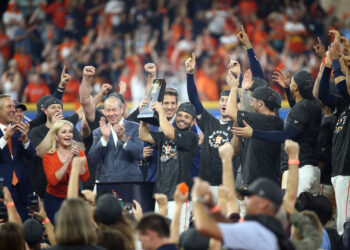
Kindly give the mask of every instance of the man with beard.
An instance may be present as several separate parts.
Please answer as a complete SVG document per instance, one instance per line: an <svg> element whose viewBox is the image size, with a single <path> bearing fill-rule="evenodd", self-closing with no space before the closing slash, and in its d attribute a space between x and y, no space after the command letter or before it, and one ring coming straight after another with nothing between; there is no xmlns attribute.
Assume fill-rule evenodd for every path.
<svg viewBox="0 0 350 250"><path fill-rule="evenodd" d="M165 194L170 202L168 204L168 215L174 215L175 203L173 200L173 196L177 184L184 182L190 187L192 186L192 180L190 170L193 158L197 149L198 139L198 135L190 129L196 114L195 107L189 102L182 103L179 107L175 119L175 129L173 126L167 119L161 103L157 102L150 107L158 113L160 126L162 132L150 132L148 124L143 122L140 123L139 133L140 139L151 144L155 144L158 149L158 169L154 193L161 193ZM190 209L187 205L187 211L182 214L181 225L188 225L188 219L186 222L184 218L189 218Z"/></svg>
<svg viewBox="0 0 350 250"><path fill-rule="evenodd" d="M227 114L226 109L227 100L230 92L229 90L222 91L220 95L219 104L220 112L221 116L219 120L212 115L205 109L200 101L194 80L193 74L195 69L195 57L192 53L192 57L187 59L185 63L187 74L187 89L190 102L195 106L197 123L204 135L204 139L200 155L200 159L201 165L199 171L199 177L209 182L211 186L218 186L222 184L222 165L220 157L219 158L218 148L225 143L230 141L232 137L231 129L233 122Z"/></svg>
<svg viewBox="0 0 350 250"><path fill-rule="evenodd" d="M304 70L299 70L291 79L291 81L282 81L282 74L281 70L275 78L281 80L281 84L286 90L291 109L287 116L284 129L281 131L265 131L253 128L246 123L244 127L234 127L234 134L243 137L248 138L252 137L268 141L282 143L287 139L292 139L299 143L300 147L299 177L298 194L305 191L310 192L314 194L318 194L320 183L320 171L317 165L316 149L317 143L317 138L320 127L322 115L321 106L318 100L314 98L312 91L314 83L314 79L310 73ZM284 172L284 180L288 175L288 161L286 155L282 149L281 171ZM282 188L285 188L286 183L282 182Z"/></svg>

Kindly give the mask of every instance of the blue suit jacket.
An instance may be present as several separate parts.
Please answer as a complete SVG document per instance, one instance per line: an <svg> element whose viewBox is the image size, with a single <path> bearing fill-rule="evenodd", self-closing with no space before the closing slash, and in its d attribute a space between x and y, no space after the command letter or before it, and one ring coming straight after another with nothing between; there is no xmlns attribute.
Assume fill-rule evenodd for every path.
<svg viewBox="0 0 350 250"><path fill-rule="evenodd" d="M101 139L102 135L99 127L93 131L93 143L88 154L88 159L94 164L102 163L101 166L99 180L101 182L124 182L143 181L143 177L138 163L142 158L143 142L139 138L139 124L124 119L125 125L125 133L128 140L125 149L119 139L117 143L117 146L115 146L112 132L110 136L106 147L102 147Z"/></svg>
<svg viewBox="0 0 350 250"><path fill-rule="evenodd" d="M24 162L24 157L31 160L34 160L36 156L36 152L34 147L31 142L26 150L22 142L18 140L22 134L18 131L11 137L12 141L12 146L13 158L11 157L8 145L7 145L1 150L0 148L0 177L4 178L5 185L8 187L11 192L13 191L12 187L12 183L13 171L15 170L18 180L19 181L18 186L19 194L13 195L14 197L18 197L24 203L28 202L27 201L28 194L31 193L31 187L28 175L26 166ZM0 131L0 138L4 135L0 129Z"/></svg>

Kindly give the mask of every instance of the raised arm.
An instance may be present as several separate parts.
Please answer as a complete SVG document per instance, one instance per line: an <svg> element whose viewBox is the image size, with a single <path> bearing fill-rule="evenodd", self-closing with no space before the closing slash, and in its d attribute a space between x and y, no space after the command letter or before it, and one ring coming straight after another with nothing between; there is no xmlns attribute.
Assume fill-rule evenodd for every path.
<svg viewBox="0 0 350 250"><path fill-rule="evenodd" d="M254 112L253 108L251 106L251 97L250 90L253 85L252 74L251 70L249 68L244 74L243 80L242 82L242 86L240 90L241 91L240 100L240 110L250 112Z"/></svg>
<svg viewBox="0 0 350 250"><path fill-rule="evenodd" d="M45 228L47 232L48 239L51 246L57 245L56 244L56 242L55 237L53 224L52 224L47 216L47 215L42 202L40 199L40 197L38 197L39 205L39 210L38 212L34 211L33 213L37 219L38 218L41 221Z"/></svg>
<svg viewBox="0 0 350 250"><path fill-rule="evenodd" d="M335 106L335 100L334 95L330 93L329 88L330 88L329 84L329 80L331 75L332 67L332 62L329 56L329 54L326 58L325 65L320 81L318 92L318 97L322 102L322 103L331 108L334 108Z"/></svg>
<svg viewBox="0 0 350 250"><path fill-rule="evenodd" d="M209 188L209 184L200 180L198 177L194 178L194 183L191 194L192 200L192 204L193 214L195 218L195 226L198 232L209 237L222 241L223 236L218 226L214 220L210 217L204 204L203 201L205 197L204 196L209 192L210 192Z"/></svg>
<svg viewBox="0 0 350 250"><path fill-rule="evenodd" d="M153 138L150 133L150 131L149 124L146 123L142 121L140 121L139 132L139 138L144 141L150 144L154 144L154 142Z"/></svg>
<svg viewBox="0 0 350 250"><path fill-rule="evenodd" d="M283 201L282 206L289 214L293 214L295 211L295 203L297 198L298 188L298 179L299 157L299 147L298 143L295 142L290 140L286 140L285 143L285 150L288 156L288 161L289 169L286 188L286 192L284 196L284 200Z"/></svg>
<svg viewBox="0 0 350 250"><path fill-rule="evenodd" d="M195 106L196 110L197 119L201 119L201 114L204 109L204 108L199 98L198 92L195 84L194 77L194 72L196 63L195 62L195 57L194 53L192 53L192 57L188 58L185 63L185 66L187 74L187 90L189 99L191 103Z"/></svg>
<svg viewBox="0 0 350 250"><path fill-rule="evenodd" d="M148 63L144 65L144 70L148 73L147 78L147 84L145 90L145 96L147 97L149 91L150 91L153 81L156 77L156 65L153 63Z"/></svg>
<svg viewBox="0 0 350 250"><path fill-rule="evenodd" d="M179 186L182 184L178 184L174 194L175 207L175 211L172 220L170 228L170 243L172 243L177 244L179 240L180 221L182 209L183 204L187 202L188 198L188 191L184 194L180 191Z"/></svg>
<svg viewBox="0 0 350 250"><path fill-rule="evenodd" d="M230 62L230 67L227 73L227 83L231 88L227 103L227 113L230 118L234 121L237 122L237 114L238 110L237 101L237 96L239 81L240 70L240 66L238 62L234 61L231 67L231 63Z"/></svg>
<svg viewBox="0 0 350 250"><path fill-rule="evenodd" d="M156 102L152 105L151 109L155 110L158 113L159 117L159 121L160 127L165 136L170 139L173 140L175 139L175 129L171 123L167 120L164 110L161 103L160 102Z"/></svg>
<svg viewBox="0 0 350 250"><path fill-rule="evenodd" d="M72 163L72 168L70 174L67 192L67 198L78 198L79 194L79 176L82 172L83 170L85 173L85 167L86 157L74 157Z"/></svg>
<svg viewBox="0 0 350 250"><path fill-rule="evenodd" d="M292 107L295 105L295 101L291 98L290 93L289 87L291 79L291 77L289 73L285 74L284 73L282 69L277 68L274 72L272 76L272 81L276 82L277 83L285 90L290 107Z"/></svg>
<svg viewBox="0 0 350 250"><path fill-rule="evenodd" d="M260 64L260 63L257 58L250 42L248 36L245 31L243 26L242 24L240 32L236 35L237 37L244 46L246 47L248 55L250 67L253 75L253 77L259 77L265 80L263 71Z"/></svg>
<svg viewBox="0 0 350 250"><path fill-rule="evenodd" d="M93 102L90 98L90 85L93 78L95 74L95 67L91 66L85 66L83 70L83 75L82 82L79 89L80 102L82 105L86 119L92 123L95 119L95 106Z"/></svg>
<svg viewBox="0 0 350 250"><path fill-rule="evenodd" d="M228 215L232 213L238 213L239 211L239 206L237 202L235 191L235 180L233 171L233 167L232 160L234 153L233 148L230 143L227 142L219 148L219 153L222 163L223 168L222 175L222 180L223 186L227 188L229 191L229 196L228 194L229 199L226 201L227 211L226 210L227 214Z"/></svg>
<svg viewBox="0 0 350 250"><path fill-rule="evenodd" d="M22 221L15 206L15 204L13 200L10 192L6 186L5 187L4 185L3 190L0 191L3 192L4 196L3 202L6 207L8 216L8 221L11 222L15 223L21 226L22 225Z"/></svg>

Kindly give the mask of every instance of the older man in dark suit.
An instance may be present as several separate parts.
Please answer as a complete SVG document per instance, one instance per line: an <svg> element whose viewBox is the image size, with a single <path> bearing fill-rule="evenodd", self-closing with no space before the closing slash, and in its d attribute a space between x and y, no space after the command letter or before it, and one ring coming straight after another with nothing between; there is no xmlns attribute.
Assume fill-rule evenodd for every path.
<svg viewBox="0 0 350 250"><path fill-rule="evenodd" d="M21 122L14 125L15 113L16 112L14 103L8 95L0 95L0 177L4 178L4 183L10 191L17 209L22 219L23 220L28 217L27 206L27 197L31 190L31 188L25 164L24 163L24 157L30 159L34 159L36 155L36 151L28 137L29 125L30 124Z"/></svg>
<svg viewBox="0 0 350 250"><path fill-rule="evenodd" d="M142 158L143 143L138 137L139 124L129 121L123 119L123 113L125 112L126 106L122 95L116 94L108 97L104 103L104 113L106 118L102 117L99 122L101 127L93 131L93 144L88 154L88 157L92 164L102 163L101 166L99 180L101 182L118 182L143 181L143 176L139 167L139 162Z"/></svg>

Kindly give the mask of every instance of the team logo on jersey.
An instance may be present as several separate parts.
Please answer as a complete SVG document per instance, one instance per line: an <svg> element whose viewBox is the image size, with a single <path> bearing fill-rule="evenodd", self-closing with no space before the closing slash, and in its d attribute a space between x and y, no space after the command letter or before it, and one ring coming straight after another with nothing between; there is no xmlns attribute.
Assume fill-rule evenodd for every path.
<svg viewBox="0 0 350 250"><path fill-rule="evenodd" d="M345 111L341 113L337 121L335 128L334 133L340 133L340 132L343 128L347 118L346 111Z"/></svg>
<svg viewBox="0 0 350 250"><path fill-rule="evenodd" d="M229 134L228 132L223 130L218 130L220 131L214 131L209 137L209 145L214 148L218 148L225 143L229 141Z"/></svg>
<svg viewBox="0 0 350 250"><path fill-rule="evenodd" d="M166 140L164 144L162 146L162 152L160 158L161 161L164 162L165 162L171 159L177 159L178 155L177 151L177 147L174 142L175 141L170 140Z"/></svg>

